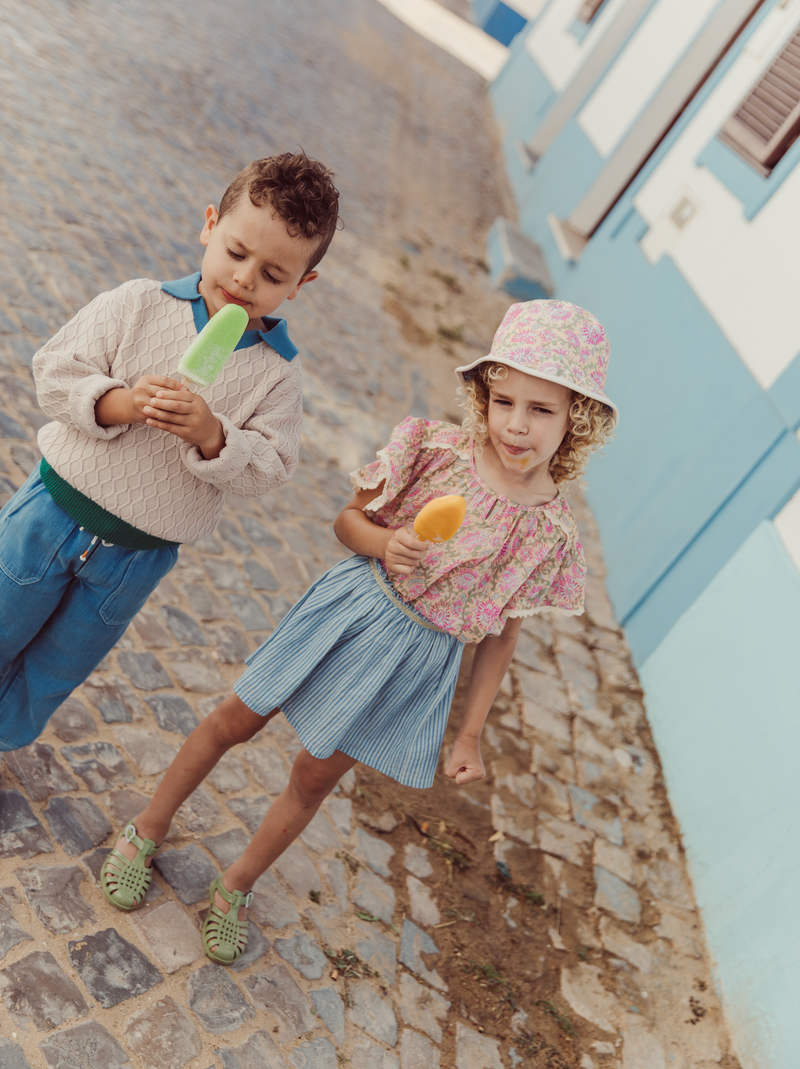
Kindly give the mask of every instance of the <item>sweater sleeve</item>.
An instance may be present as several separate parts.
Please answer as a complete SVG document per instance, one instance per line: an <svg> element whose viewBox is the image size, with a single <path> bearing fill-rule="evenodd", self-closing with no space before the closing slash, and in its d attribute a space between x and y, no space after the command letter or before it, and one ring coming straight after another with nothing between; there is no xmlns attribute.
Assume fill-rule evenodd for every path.
<svg viewBox="0 0 800 1069"><path fill-rule="evenodd" d="M90 437L98 439L112 439L129 429L129 424L102 427L95 420L95 404L100 397L113 388L130 386L126 381L113 377L111 373L112 364L122 339L122 310L126 296L121 289L101 293L70 320L38 351L33 360L33 370L40 408L59 423L73 426Z"/></svg>
<svg viewBox="0 0 800 1069"><path fill-rule="evenodd" d="M193 475L223 491L247 498L259 496L280 486L290 478L298 461L302 423L302 395L299 362L296 358L286 369L286 373L276 383L252 415L239 428L224 416L218 415L225 435L225 445L217 458L206 460L197 446L184 445L182 449L183 462Z"/></svg>

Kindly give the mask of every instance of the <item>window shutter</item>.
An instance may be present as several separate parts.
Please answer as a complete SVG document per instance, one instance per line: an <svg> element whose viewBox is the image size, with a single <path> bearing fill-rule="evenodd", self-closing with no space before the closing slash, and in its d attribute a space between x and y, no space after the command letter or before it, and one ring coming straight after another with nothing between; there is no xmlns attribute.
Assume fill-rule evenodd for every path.
<svg viewBox="0 0 800 1069"><path fill-rule="evenodd" d="M785 153L800 133L800 28L798 28L780 54L723 126L719 137L763 173L768 174Z"/></svg>
<svg viewBox="0 0 800 1069"><path fill-rule="evenodd" d="M585 0L580 8L577 16L578 20L587 24L591 22L594 16L603 3L603 0Z"/></svg>

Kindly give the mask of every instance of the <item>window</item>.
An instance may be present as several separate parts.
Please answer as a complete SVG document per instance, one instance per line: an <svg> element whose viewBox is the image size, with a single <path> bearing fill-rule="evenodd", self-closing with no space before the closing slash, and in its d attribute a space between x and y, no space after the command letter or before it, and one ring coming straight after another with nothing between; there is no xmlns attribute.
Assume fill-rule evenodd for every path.
<svg viewBox="0 0 800 1069"><path fill-rule="evenodd" d="M724 125L719 135L720 139L764 175L768 175L800 134L800 28L798 28L779 55Z"/></svg>

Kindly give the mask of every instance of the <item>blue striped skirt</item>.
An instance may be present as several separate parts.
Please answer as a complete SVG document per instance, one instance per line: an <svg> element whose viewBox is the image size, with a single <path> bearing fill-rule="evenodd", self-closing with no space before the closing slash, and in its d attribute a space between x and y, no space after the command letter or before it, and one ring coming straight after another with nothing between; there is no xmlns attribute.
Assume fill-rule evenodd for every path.
<svg viewBox="0 0 800 1069"><path fill-rule="evenodd" d="M263 716L279 706L309 753L323 760L339 750L410 787L431 787L465 646L456 637L434 627L394 592L369 558L356 555L338 563L316 581L290 611L267 641L247 659L247 669L237 682L234 691L249 708Z"/></svg>

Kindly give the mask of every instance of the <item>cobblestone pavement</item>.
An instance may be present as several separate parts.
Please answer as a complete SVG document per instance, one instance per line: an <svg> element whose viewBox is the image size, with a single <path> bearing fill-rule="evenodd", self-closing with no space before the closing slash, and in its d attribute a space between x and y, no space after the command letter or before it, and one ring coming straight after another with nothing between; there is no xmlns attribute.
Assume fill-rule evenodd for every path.
<svg viewBox="0 0 800 1069"><path fill-rule="evenodd" d="M115 829L138 811L182 740L231 688L246 655L263 640L306 584L342 555L329 526L348 489L345 472L370 457L393 423L410 411L435 417L452 411L452 366L486 347L508 301L489 290L480 263L483 235L496 213L511 213L482 80L407 30L373 0L268 2L0 0L1 160L0 271L0 493L5 501L39 459L34 436L41 423L28 364L38 345L91 296L130 277L175 278L197 269L202 211L248 159L301 144L337 169L346 218L319 280L288 308L292 333L303 354L307 419L302 462L291 485L258 501L231 501L216 534L189 547L114 651L54 717L38 744L5 756L0 771L0 1068L331 1069L346 1060L356 1069L485 1069L522 1064L641 1069L734 1066L709 976L697 914L627 651L604 595L601 557L588 513L580 511L592 568L586 617L528 622L487 734L492 775L474 799L490 813L494 834L482 850L513 873L521 852L538 859L551 932L518 978L555 976L553 991L534 1010L485 1021L452 996L440 914L439 860L410 842L400 851L391 815L370 813L353 773L256 889L247 954L228 971L203 957L199 934L210 878L235 856L285 782L297 742L281 718L224 760L180 812L142 911L124 916L106 905L96 881ZM485 897L507 933L533 946L533 920L502 885ZM534 1052L539 1019L560 1021L568 1051L559 1061Z"/></svg>

